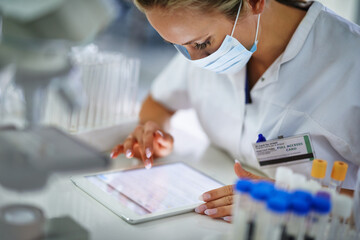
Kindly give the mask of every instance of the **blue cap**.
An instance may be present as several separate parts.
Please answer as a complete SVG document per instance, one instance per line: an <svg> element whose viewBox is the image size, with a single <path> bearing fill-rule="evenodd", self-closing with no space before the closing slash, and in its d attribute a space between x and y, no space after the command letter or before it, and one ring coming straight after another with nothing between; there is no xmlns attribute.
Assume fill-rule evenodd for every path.
<svg viewBox="0 0 360 240"><path fill-rule="evenodd" d="M316 196L319 197L325 198L329 200L331 200L331 196L330 193L324 191L320 191L316 193Z"/></svg>
<svg viewBox="0 0 360 240"><path fill-rule="evenodd" d="M255 184L253 184L251 191L251 195L253 199L260 201L266 201L271 195L274 191L274 186L272 183L263 181Z"/></svg>
<svg viewBox="0 0 360 240"><path fill-rule="evenodd" d="M292 198L290 201L290 209L297 215L303 216L308 214L310 210L310 202L304 199L298 198Z"/></svg>
<svg viewBox="0 0 360 240"><path fill-rule="evenodd" d="M322 197L316 196L312 199L312 210L318 213L322 214L326 214L330 212L331 208L331 204L330 200Z"/></svg>
<svg viewBox="0 0 360 240"><path fill-rule="evenodd" d="M311 202L313 197L311 193L306 191L299 190L292 192L292 198L298 199L302 199L308 201L310 204Z"/></svg>
<svg viewBox="0 0 360 240"><path fill-rule="evenodd" d="M273 193L272 194L273 197L278 197L287 198L285 199L290 200L291 196L292 195L288 192L283 190L275 189Z"/></svg>
<svg viewBox="0 0 360 240"><path fill-rule="evenodd" d="M250 180L245 179L242 179L238 180L235 186L235 190L242 193L247 193L251 191L253 184Z"/></svg>
<svg viewBox="0 0 360 240"><path fill-rule="evenodd" d="M279 214L283 213L287 211L289 207L289 202L287 198L279 197L271 197L267 202L267 208L272 211Z"/></svg>
<svg viewBox="0 0 360 240"><path fill-rule="evenodd" d="M266 139L262 134L258 134L258 141L257 139L256 143L262 142L265 142L266 140Z"/></svg>

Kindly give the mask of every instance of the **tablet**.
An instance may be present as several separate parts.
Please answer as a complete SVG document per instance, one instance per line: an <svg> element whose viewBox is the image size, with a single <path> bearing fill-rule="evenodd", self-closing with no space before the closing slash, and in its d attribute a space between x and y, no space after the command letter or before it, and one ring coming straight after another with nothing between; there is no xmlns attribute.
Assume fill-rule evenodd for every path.
<svg viewBox="0 0 360 240"><path fill-rule="evenodd" d="M223 184L191 167L181 162L154 166L149 171L143 168L129 169L119 171L107 172L86 175L72 178L72 182L81 189L106 207L129 223L134 224L188 212L192 211L197 206L203 202L199 200L199 196L205 192L223 186Z"/></svg>

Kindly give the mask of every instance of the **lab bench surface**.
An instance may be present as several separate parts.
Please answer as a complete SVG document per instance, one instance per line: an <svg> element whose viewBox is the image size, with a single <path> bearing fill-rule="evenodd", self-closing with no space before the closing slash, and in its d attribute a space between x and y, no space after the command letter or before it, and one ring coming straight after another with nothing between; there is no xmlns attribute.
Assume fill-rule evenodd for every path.
<svg viewBox="0 0 360 240"><path fill-rule="evenodd" d="M16 193L0 188L0 193L3 203L15 199L21 199L22 202L31 203L42 208L47 218L52 218L64 216L69 216L87 230L90 234L90 239L102 239L106 240L119 239L154 239L158 240L167 239L207 239L227 233L230 229L231 225L221 220L214 220L206 216L200 215L193 212L134 225L129 224L82 191L75 186L70 180L70 174L62 175L57 174L52 176L46 188L38 192L24 193ZM156 160L156 162L162 163L182 161L207 174L225 184L231 184L235 181L236 177L233 171L233 165L234 161L225 153L207 142L196 138L184 132L175 130L173 133L175 140L174 152L169 156L165 158ZM143 165L137 159L127 159L122 155L114 160L109 170L119 169Z"/></svg>

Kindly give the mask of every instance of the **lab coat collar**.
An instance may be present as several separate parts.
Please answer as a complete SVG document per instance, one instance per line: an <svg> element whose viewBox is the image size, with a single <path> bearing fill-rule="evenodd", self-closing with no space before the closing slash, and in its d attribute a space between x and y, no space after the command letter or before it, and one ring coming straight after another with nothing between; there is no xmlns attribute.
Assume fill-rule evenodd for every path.
<svg viewBox="0 0 360 240"><path fill-rule="evenodd" d="M282 59L281 64L289 61L293 59L299 53L302 48L304 44L306 39L310 33L311 30L320 12L324 7L320 2L314 1L311 6L308 10L307 13L301 22L293 35L284 52Z"/></svg>

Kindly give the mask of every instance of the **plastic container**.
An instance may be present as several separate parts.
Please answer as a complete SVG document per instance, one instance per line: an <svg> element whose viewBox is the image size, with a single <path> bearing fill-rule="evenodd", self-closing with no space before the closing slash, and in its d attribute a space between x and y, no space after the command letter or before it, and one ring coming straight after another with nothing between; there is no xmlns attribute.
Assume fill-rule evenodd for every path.
<svg viewBox="0 0 360 240"><path fill-rule="evenodd" d="M306 230L307 216L309 214L310 210L311 198L309 200L307 192L302 192L304 193L297 194L293 194L289 204L291 215L290 213L289 221L288 221L286 226L287 234L287 240L303 240L305 235Z"/></svg>
<svg viewBox="0 0 360 240"><path fill-rule="evenodd" d="M325 231L327 223L329 219L329 214L331 210L331 204L330 200L322 197L317 196L312 199L311 207L312 209L310 220L307 230L307 237L309 237L317 240L321 240L326 239L326 236Z"/></svg>
<svg viewBox="0 0 360 240"><path fill-rule="evenodd" d="M278 167L276 171L275 182L275 186L277 187L275 188L288 190L290 187L290 179L291 179L293 175L293 171L291 169L284 167Z"/></svg>
<svg viewBox="0 0 360 240"><path fill-rule="evenodd" d="M340 161L335 161L333 166L331 174L331 178L329 186L329 188L334 189L335 189L337 193L339 193L341 189L344 180L345 180L347 172L348 166L349 165L344 162Z"/></svg>
<svg viewBox="0 0 360 240"><path fill-rule="evenodd" d="M327 163L326 161L319 159L314 159L313 162L312 166L311 175L312 179L316 181L321 185L323 184L323 181L326 175Z"/></svg>
<svg viewBox="0 0 360 240"><path fill-rule="evenodd" d="M233 226L231 235L230 239L234 239L241 240L246 239L246 231L248 223L250 213L251 203L250 192L254 184L249 180L241 179L236 182L235 188L235 196L233 211Z"/></svg>

